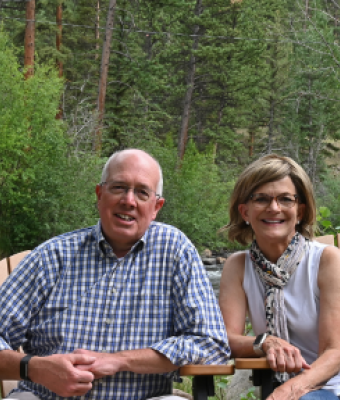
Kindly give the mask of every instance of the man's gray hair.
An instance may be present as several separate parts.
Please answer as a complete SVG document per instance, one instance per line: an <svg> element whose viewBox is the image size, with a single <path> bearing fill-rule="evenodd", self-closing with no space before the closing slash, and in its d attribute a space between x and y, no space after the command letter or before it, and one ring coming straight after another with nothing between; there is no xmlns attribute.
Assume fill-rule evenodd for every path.
<svg viewBox="0 0 340 400"><path fill-rule="evenodd" d="M117 158L128 154L136 150L143 153L147 155L154 160L158 167L159 173L159 180L156 189L156 194L162 196L163 188L163 176L161 167L158 161L152 156L148 153L144 151L139 149L135 149L131 148L132 149L127 149L119 151L116 152L111 155L107 161L102 171L101 182L105 182L107 180L109 173L109 167L111 163L111 162L116 161Z"/></svg>

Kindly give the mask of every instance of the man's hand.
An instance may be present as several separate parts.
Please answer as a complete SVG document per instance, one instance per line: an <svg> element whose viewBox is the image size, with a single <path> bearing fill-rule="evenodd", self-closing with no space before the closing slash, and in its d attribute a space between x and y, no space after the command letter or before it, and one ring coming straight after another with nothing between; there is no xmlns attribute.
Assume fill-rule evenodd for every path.
<svg viewBox="0 0 340 400"><path fill-rule="evenodd" d="M303 367L303 369L310 369L310 365L308 364L302 356L299 349L293 346L284 340L280 338L273 336L268 336L263 344L263 348L266 354L266 357L271 367L274 371L292 373L299 373Z"/></svg>
<svg viewBox="0 0 340 400"><path fill-rule="evenodd" d="M95 361L89 365L77 365L77 368L83 371L88 371L92 373L96 379L110 375L114 375L118 372L124 371L128 371L139 374L156 374L173 371L179 368L179 367L171 363L171 361L159 352L149 348L139 349L122 351L114 353L101 353L82 349L78 349L73 352L73 354L91 356L95 357Z"/></svg>
<svg viewBox="0 0 340 400"><path fill-rule="evenodd" d="M91 355L91 356L83 354L56 354L51 356L41 357L32 357L29 363L29 377L33 382L41 384L51 391L63 397L77 396L81 396L87 393L92 387L92 382L94 379L94 374L89 371L89 367L95 362L95 358ZM77 368L78 365L87 366L87 370L84 370Z"/></svg>
<svg viewBox="0 0 340 400"><path fill-rule="evenodd" d="M85 355L89 357L95 357L95 361L91 364L76 365L80 371L88 371L92 373L96 379L102 378L102 377L115 374L120 371L124 364L124 358L116 354L95 352L93 351L82 349L77 349L72 353L79 355Z"/></svg>

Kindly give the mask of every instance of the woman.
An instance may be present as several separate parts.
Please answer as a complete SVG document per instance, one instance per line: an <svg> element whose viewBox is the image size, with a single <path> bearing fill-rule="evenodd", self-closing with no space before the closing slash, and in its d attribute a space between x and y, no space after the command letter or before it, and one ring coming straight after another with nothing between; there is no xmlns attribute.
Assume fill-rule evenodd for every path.
<svg viewBox="0 0 340 400"><path fill-rule="evenodd" d="M220 306L223 314L233 357L252 357L265 356L275 373L276 387L269 400L290 399L337 399L340 394L340 336L338 332L340 324L340 250L332 246L323 245L313 241L313 231L316 219L316 210L312 185L305 171L292 159L272 154L263 157L249 165L238 179L232 195L230 209L230 223L227 227L229 239L244 245L252 242L250 250L236 253L229 257L225 263L220 286ZM243 336L246 314L248 314L256 337Z"/></svg>

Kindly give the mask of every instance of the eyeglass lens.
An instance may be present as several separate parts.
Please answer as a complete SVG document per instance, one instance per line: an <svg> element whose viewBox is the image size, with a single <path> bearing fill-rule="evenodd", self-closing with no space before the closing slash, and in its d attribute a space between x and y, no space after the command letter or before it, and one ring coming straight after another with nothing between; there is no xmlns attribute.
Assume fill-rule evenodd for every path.
<svg viewBox="0 0 340 400"><path fill-rule="evenodd" d="M254 194L251 198L255 206L259 208L263 208L267 207L271 204L274 199L280 207L286 208L290 208L294 206L297 200L296 195L284 194L279 195L275 197L274 196L270 196L266 194Z"/></svg>

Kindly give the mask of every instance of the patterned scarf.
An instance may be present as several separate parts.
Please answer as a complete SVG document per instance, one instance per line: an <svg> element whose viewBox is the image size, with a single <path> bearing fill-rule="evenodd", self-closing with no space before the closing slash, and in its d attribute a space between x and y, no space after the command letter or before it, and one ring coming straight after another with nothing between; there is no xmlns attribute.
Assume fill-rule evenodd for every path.
<svg viewBox="0 0 340 400"><path fill-rule="evenodd" d="M267 332L271 335L279 337L289 342L289 335L287 326L283 287L286 285L296 269L305 253L308 242L301 234L297 232L284 252L277 261L276 265L267 260L257 245L256 241L253 241L250 250L250 255L255 269L265 287L265 295L266 293L265 306ZM278 382L284 382L292 376L287 373L282 373L276 372L275 377Z"/></svg>

